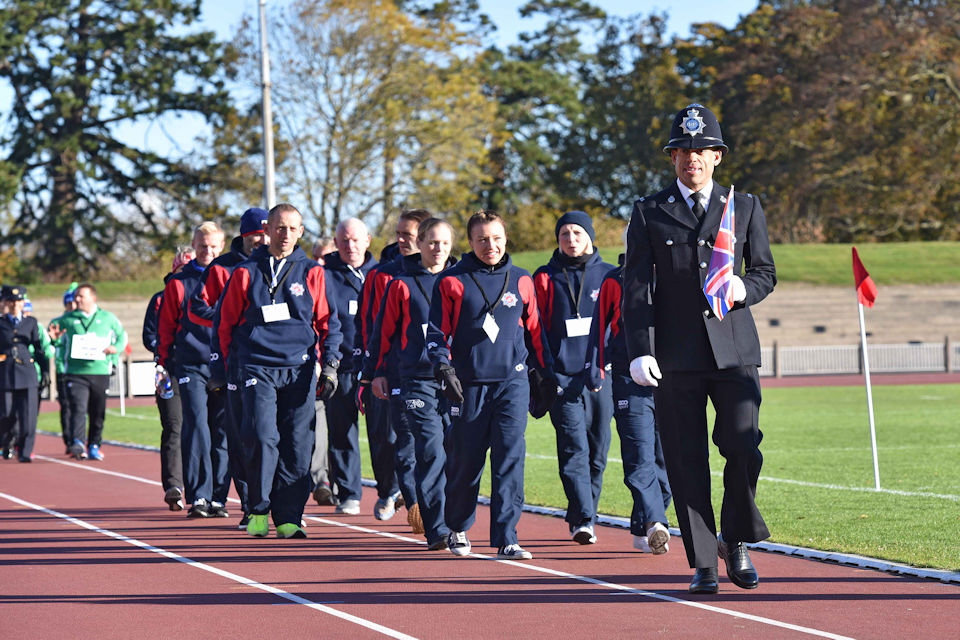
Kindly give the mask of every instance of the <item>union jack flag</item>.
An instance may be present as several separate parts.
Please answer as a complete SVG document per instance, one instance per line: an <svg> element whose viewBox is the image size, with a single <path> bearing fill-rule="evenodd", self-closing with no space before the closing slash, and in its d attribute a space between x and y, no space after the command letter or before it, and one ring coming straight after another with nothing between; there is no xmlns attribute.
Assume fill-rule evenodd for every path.
<svg viewBox="0 0 960 640"><path fill-rule="evenodd" d="M734 199L734 189L732 185L730 189L722 216L720 225L703 287L703 291L710 307L720 321L734 304L731 282L733 277L735 240L734 223L735 214Z"/></svg>

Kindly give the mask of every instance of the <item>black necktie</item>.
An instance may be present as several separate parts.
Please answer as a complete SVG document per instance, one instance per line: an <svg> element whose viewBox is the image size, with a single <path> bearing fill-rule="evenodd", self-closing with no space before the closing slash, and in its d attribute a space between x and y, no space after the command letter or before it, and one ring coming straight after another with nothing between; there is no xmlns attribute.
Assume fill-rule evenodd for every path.
<svg viewBox="0 0 960 640"><path fill-rule="evenodd" d="M694 202L692 209L693 212L699 221L704 217L705 210L704 206L702 202L703 195L699 192L694 192L690 195Z"/></svg>

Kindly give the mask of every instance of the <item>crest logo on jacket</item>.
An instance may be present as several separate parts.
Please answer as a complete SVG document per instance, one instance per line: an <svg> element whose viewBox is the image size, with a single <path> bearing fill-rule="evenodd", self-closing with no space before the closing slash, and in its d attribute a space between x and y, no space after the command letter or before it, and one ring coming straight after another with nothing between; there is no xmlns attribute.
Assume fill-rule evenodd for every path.
<svg viewBox="0 0 960 640"><path fill-rule="evenodd" d="M512 308L516 305L518 301L518 297L513 293L508 291L502 296L501 301L504 307Z"/></svg>
<svg viewBox="0 0 960 640"><path fill-rule="evenodd" d="M303 284L296 282L290 284L289 290L292 295L297 296L302 296L305 291Z"/></svg>
<svg viewBox="0 0 960 640"><path fill-rule="evenodd" d="M590 294L590 297L593 302L597 301L599 296L600 290L599 288L592 290Z"/></svg>

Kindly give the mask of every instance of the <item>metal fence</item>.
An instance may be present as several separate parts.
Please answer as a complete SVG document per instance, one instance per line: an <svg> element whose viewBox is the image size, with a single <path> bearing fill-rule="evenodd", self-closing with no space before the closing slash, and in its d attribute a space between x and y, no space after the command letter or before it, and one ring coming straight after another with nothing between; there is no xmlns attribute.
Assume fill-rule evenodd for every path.
<svg viewBox="0 0 960 640"><path fill-rule="evenodd" d="M761 349L762 366L759 375L766 376L861 374L864 370L860 345L835 345L792 347L780 347L776 345ZM948 339L943 342L914 342L902 344L884 344L868 345L868 355L871 373L955 372L960 370L960 344L955 344Z"/></svg>

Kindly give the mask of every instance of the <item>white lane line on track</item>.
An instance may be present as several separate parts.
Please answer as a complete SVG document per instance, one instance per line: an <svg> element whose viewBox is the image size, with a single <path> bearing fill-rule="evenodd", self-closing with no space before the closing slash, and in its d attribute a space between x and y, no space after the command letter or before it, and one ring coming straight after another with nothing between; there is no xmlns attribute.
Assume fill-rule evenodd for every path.
<svg viewBox="0 0 960 640"><path fill-rule="evenodd" d="M285 591L180 555L110 530L102 528L87 522L53 510L20 499L8 494L0 492L0 497L17 504L67 521L77 526L185 564L191 567L205 571L252 588L261 590L284 599L292 603L301 605L361 626L367 629L378 632L389 637L407 640L415 640L414 637L395 630L332 608ZM132 478L123 474L110 474L128 478ZM99 469L89 469L102 473L106 471Z"/></svg>
<svg viewBox="0 0 960 640"><path fill-rule="evenodd" d="M854 640L849 637L764 617L722 608L651 591L641 590L584 576L538 566L532 563L498 559L494 556L472 553L468 557L502 563L518 568L593 585L613 591L618 595L634 595L690 607L706 611L833 640ZM306 520L339 527L363 533L424 545L425 541L339 521L307 515ZM81 465L44 456L36 457L85 470L156 485L161 484L155 481L85 465ZM276 590L281 597L325 611L329 608L291 594ZM192 564L196 564L212 572L243 581L247 579L235 575L171 554L175 559ZM74 521L70 517L33 505L28 506ZM129 541L124 535L110 533L108 535ZM335 616L344 617L348 615L329 609ZM144 543L130 542L139 546L149 546ZM264 589L273 592L273 588L262 585ZM349 616L351 621L362 620ZM257 582L250 585L261 588ZM392 637L409 637L401 634ZM157 551L164 555L171 552ZM83 525L89 529L94 525ZM9 497L0 492L0 496Z"/></svg>
<svg viewBox="0 0 960 640"><path fill-rule="evenodd" d="M761 475L759 479L760 483L768 482L785 484L813 488L833 490L895 495L909 497L918 497L948 500L956 502L960 501L960 495L889 489L883 489L877 490L872 487L862 487L810 482L784 478L773 477ZM531 459L557 461L557 456L527 453L526 458ZM614 457L608 457L607 464L622 464L622 460ZM711 475L715 477L722 477L722 472L712 470Z"/></svg>

